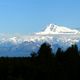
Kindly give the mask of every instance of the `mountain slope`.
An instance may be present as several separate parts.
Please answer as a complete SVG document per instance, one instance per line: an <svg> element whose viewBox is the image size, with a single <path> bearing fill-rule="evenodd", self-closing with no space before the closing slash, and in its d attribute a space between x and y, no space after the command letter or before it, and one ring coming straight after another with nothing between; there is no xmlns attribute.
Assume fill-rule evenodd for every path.
<svg viewBox="0 0 80 80"><path fill-rule="evenodd" d="M79 32L79 31L74 29L70 29L66 27L60 26L53 24L49 24L51 25L48 25L46 29L42 32L36 33L37 34L44 34L42 35L47 34L62 34L67 33L65 34L71 33L69 34L73 33L72 34L74 33L75 34Z"/></svg>

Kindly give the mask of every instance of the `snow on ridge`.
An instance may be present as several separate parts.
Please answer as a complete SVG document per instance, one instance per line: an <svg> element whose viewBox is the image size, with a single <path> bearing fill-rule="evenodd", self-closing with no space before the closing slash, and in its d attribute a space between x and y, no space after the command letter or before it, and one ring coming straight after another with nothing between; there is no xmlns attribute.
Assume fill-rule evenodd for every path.
<svg viewBox="0 0 80 80"><path fill-rule="evenodd" d="M74 34L73 33L75 34L80 32L79 31L75 29L71 29L63 26L59 26L54 24L49 24L46 29L42 32L35 33L37 34L41 35L40 34L42 35L47 34L65 34L63 33L68 34L72 34L70 33Z"/></svg>

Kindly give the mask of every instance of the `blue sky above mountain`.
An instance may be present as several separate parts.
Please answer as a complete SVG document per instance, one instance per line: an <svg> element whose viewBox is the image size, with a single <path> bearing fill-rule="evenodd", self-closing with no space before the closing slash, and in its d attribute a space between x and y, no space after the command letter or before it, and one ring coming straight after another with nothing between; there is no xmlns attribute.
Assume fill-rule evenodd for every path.
<svg viewBox="0 0 80 80"><path fill-rule="evenodd" d="M53 23L64 26L73 27L80 27L80 0L0 0L0 33L17 33L26 34L36 32L41 30L43 26L45 26L47 24Z"/></svg>

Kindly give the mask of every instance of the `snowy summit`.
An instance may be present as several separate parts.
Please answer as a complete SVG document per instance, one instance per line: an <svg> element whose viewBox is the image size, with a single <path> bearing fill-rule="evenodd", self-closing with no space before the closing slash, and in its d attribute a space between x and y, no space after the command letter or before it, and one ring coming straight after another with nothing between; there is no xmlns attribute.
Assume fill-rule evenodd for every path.
<svg viewBox="0 0 80 80"><path fill-rule="evenodd" d="M63 33L70 34L68 33L72 34L70 33L75 34L79 32L80 31L73 29L68 28L66 27L60 26L53 24L49 24L43 32L41 32L35 33L41 35L54 34L65 34Z"/></svg>

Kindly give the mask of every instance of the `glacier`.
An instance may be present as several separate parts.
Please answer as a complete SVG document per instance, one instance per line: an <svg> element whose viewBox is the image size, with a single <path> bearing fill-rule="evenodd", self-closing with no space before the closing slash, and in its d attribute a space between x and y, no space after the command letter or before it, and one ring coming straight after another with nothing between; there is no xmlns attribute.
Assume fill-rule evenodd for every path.
<svg viewBox="0 0 80 80"><path fill-rule="evenodd" d="M34 33L35 34L27 35L17 35L13 36L1 35L0 33L0 56L11 57L18 57L27 56L31 56L29 55L33 52L37 52L40 47L42 43L46 42L50 44L53 51L55 53L59 47L63 49L64 50L65 50L73 44L77 44L78 46L79 51L80 49L80 31L79 31L75 29L71 29L63 26L59 26L54 24L49 24L43 31Z"/></svg>

